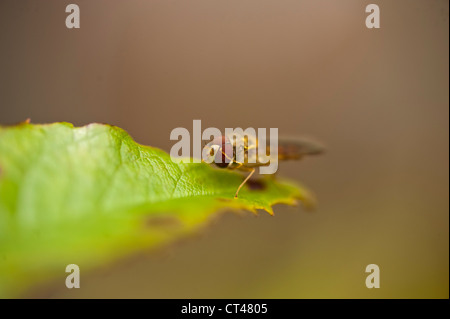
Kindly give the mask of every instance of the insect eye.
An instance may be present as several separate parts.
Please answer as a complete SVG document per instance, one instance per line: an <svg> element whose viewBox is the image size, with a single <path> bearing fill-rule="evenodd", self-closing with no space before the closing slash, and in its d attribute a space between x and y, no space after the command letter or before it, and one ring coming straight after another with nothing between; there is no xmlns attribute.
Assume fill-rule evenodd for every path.
<svg viewBox="0 0 450 319"><path fill-rule="evenodd" d="M209 148L206 154L210 157L206 159L208 163L214 163L217 167L224 168L228 167L229 163L233 162L233 147L226 137L221 136L214 139L208 144Z"/></svg>
<svg viewBox="0 0 450 319"><path fill-rule="evenodd" d="M214 163L217 167L222 168L226 168L228 165L228 163L224 162L218 163L220 162L216 162Z"/></svg>
<svg viewBox="0 0 450 319"><path fill-rule="evenodd" d="M225 168L228 167L229 163L233 161L233 149L231 144L227 143L228 144L223 144L223 146L219 148L219 149L215 156L215 165L221 168Z"/></svg>

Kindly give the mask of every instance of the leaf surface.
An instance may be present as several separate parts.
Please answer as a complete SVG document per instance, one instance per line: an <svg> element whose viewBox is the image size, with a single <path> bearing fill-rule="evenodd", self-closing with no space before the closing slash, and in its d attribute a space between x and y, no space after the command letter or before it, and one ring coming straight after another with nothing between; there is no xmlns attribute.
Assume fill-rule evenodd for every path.
<svg viewBox="0 0 450 319"><path fill-rule="evenodd" d="M68 123L58 123L38 125L22 123L12 127L0 127L0 297L14 296L32 285L64 274L67 264L76 264L83 270L107 263L120 257L140 250L157 247L193 232L218 212L224 210L249 210L254 212L260 208L272 214L272 205L280 203L293 204L299 199L310 205L312 199L307 190L289 182L267 178L262 181L263 189L251 190L247 185L241 190L239 200L232 197L243 179L242 175L232 171L216 169L206 164L174 163L166 152L159 149L138 144L123 130L118 127L96 123L81 127L75 127Z"/></svg>

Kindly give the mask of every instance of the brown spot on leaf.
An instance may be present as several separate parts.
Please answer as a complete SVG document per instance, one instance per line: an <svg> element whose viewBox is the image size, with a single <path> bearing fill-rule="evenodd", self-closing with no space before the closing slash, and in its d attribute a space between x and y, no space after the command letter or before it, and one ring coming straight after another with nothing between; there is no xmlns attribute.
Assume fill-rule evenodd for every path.
<svg viewBox="0 0 450 319"><path fill-rule="evenodd" d="M266 188L266 184L261 180L251 180L247 181L248 186L250 190L264 190Z"/></svg>
<svg viewBox="0 0 450 319"><path fill-rule="evenodd" d="M174 216L170 216L159 215L155 216L147 217L145 221L145 226L149 228L168 229L166 230L179 228L182 224L180 220Z"/></svg>
<svg viewBox="0 0 450 319"><path fill-rule="evenodd" d="M232 200L228 198L222 198L220 197L216 199L219 201L224 202L229 202Z"/></svg>

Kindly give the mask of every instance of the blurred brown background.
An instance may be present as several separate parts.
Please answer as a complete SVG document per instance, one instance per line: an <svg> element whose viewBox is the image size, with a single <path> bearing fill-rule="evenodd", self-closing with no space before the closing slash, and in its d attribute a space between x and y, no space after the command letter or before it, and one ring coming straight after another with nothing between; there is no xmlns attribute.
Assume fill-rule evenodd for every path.
<svg viewBox="0 0 450 319"><path fill-rule="evenodd" d="M449 90L449 2L444 0L396 1L231 0L113 1L24 1L2 0L0 4L0 124L15 123L30 117L33 123L68 121L80 126L94 121L114 124L127 130L138 142L170 150L169 134L174 127L192 128L192 119L201 119L203 127L278 127L281 135L310 135L328 145L327 156L281 165L279 174L301 181L316 193L320 203L317 213L308 213L299 208L276 206L275 217L225 214L202 233L156 253L149 251L81 276L82 289L68 291L60 282L35 289L28 296L54 297L249 298L371 298L449 297ZM79 4L81 12L81 29L65 29L65 7L70 3ZM365 5L377 3L381 11L381 30L365 28ZM365 266L371 263L379 264L381 271L381 289L365 288Z"/></svg>

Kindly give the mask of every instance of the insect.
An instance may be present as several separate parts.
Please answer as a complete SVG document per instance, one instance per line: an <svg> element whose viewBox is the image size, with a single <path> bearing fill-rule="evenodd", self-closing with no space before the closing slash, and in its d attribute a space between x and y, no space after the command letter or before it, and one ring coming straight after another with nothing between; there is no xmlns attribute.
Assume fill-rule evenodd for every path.
<svg viewBox="0 0 450 319"><path fill-rule="evenodd" d="M234 198L238 198L238 194L241 189L256 171L256 167L265 166L269 165L271 161L299 160L305 156L312 155L317 155L324 152L324 147L317 143L306 139L290 138L282 138L278 139L278 151L276 156L270 154L270 144L266 146L266 152L260 152L264 154L258 154L258 140L255 136L249 135L243 135L235 134L226 135L215 138L204 147L204 162L213 163L220 168L233 169L249 172L247 176L239 186L235 194Z"/></svg>

